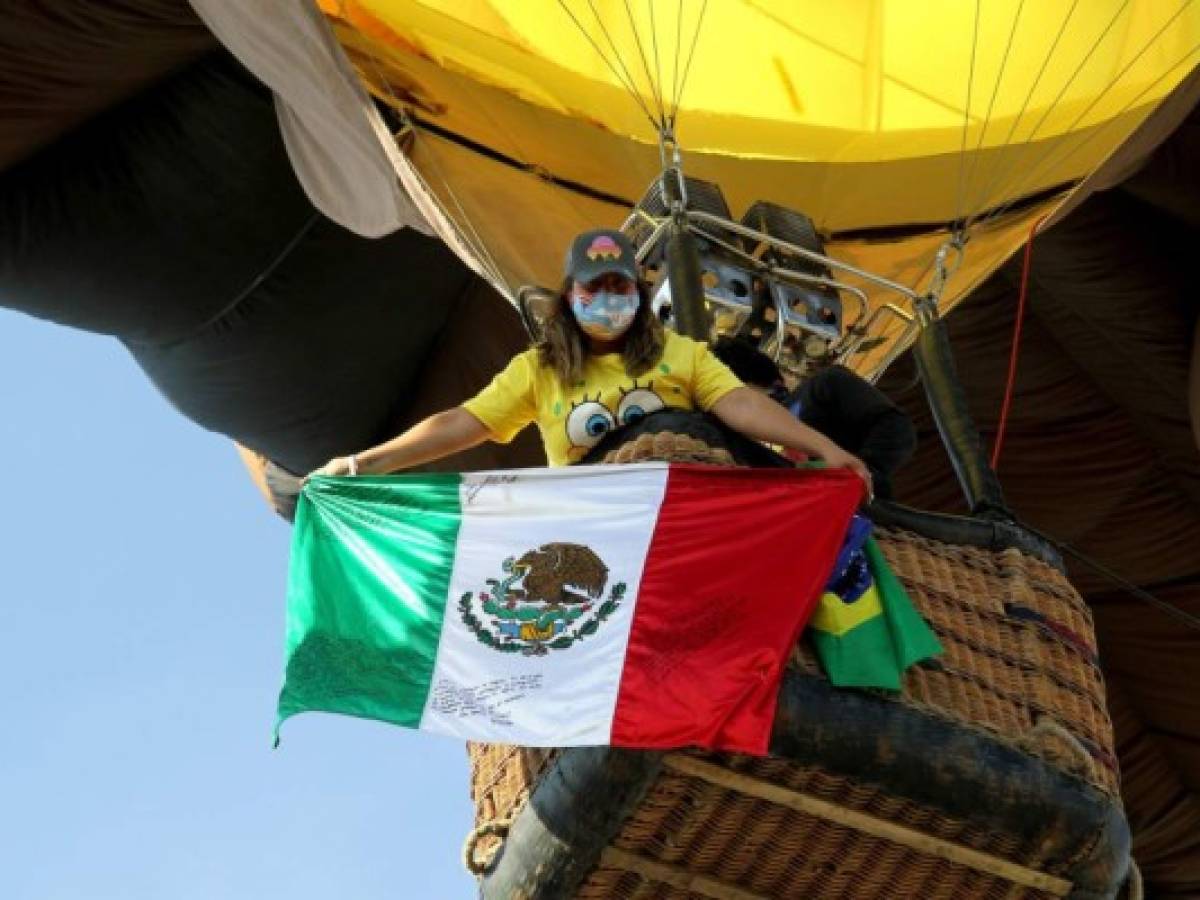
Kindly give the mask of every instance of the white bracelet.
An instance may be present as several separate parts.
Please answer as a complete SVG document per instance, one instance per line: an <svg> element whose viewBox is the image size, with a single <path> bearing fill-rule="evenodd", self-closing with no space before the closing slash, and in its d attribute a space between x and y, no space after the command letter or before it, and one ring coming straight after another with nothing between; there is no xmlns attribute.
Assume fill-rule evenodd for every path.
<svg viewBox="0 0 1200 900"><path fill-rule="evenodd" d="M351 476L357 476L358 472L358 465L356 455L352 454L347 457L348 474Z"/></svg>

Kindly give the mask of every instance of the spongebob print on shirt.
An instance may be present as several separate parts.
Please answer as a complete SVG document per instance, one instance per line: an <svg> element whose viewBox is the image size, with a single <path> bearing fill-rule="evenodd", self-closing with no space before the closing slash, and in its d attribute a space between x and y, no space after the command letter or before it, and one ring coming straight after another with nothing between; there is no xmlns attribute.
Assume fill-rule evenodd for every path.
<svg viewBox="0 0 1200 900"><path fill-rule="evenodd" d="M581 449L587 452L610 432L617 428L633 424L653 412L663 409L666 405L661 397L654 390L652 381L642 386L635 380L629 388L620 388L620 399L614 410L604 403L598 391L595 398L589 398L585 392L581 401L573 404L565 419L564 425L572 454Z"/></svg>
<svg viewBox="0 0 1200 900"><path fill-rule="evenodd" d="M702 344L668 331L662 356L648 371L633 377L626 373L619 353L591 356L586 360L582 380L568 387L561 384L553 371L539 363L536 349L521 353L483 390L463 406L479 419L498 441L507 442L529 423L537 423L551 466L577 462L608 433L665 407L707 410L728 392L741 386L741 382Z"/></svg>

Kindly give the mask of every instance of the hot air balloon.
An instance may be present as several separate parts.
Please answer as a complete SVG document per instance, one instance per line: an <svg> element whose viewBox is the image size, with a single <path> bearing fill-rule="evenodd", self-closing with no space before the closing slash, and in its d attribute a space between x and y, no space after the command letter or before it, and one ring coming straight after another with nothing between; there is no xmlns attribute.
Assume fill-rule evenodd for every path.
<svg viewBox="0 0 1200 900"><path fill-rule="evenodd" d="M1151 590L1163 609L1144 606L1106 578L1072 567L1090 610L1062 576L1054 547L1005 520L893 519L888 553L951 649L941 670L918 671L901 702L831 690L801 654L781 699L776 759L756 763L728 758L474 748L480 826L472 849L485 895L625 896L1107 896L1129 881L1127 838L1155 896L1185 896L1200 887L1195 800L1198 719L1187 689L1195 650L1197 486L1195 305L1186 303L1186 249L1198 223L1194 152L1199 12L1186 2L884 4L660 2L452 3L411 0L332 0L282 16L196 3L148 2L81 4L70 18L25 5L0 74L38 115L5 118L0 195L0 293L8 306L119 337L185 415L238 441L266 492L285 512L294 475L386 436L418 415L468 396L524 339L514 301L521 287L554 285L567 236L601 222L636 229L682 328L686 297L661 246L672 222L688 221L703 300L692 320L740 329L757 311L737 294L736 279L761 277L771 288L765 347L796 365L829 356L872 376L912 407L926 436L948 434L975 513L997 504ZM929 439L898 491L911 507L962 510L937 440ZM911 368L903 352L946 323L965 390L947 377L940 343L915 359L951 395L933 418L905 387ZM998 460L1005 493L973 446L967 410L987 437L1009 433ZM448 466L513 464L537 458L530 445ZM1011 337L1021 282L1027 299L1022 343ZM1035 233L1027 274L1009 257ZM1005 385L1015 385L1010 415L999 416ZM273 53L327 64L281 66ZM119 51L133 62L117 71L103 64ZM59 78L35 79L52 58Z"/></svg>
<svg viewBox="0 0 1200 900"><path fill-rule="evenodd" d="M565 239L595 221L620 221L657 177L666 154L682 148L685 174L716 188L690 204L700 213L729 212L749 226L777 207L801 211L824 236L830 256L917 292L929 288L939 247L954 233L973 243L969 253L952 253L955 272L939 299L945 312L1024 242L1032 223L1058 207L1064 195L1112 153L1190 70L1195 61L1196 11L1175 5L1108 3L1083 10L1070 3L935 4L917 11L879 2L830 9L822 4L560 2L471 4L355 0L323 4L359 73L381 101L396 106L413 141L408 157L492 279L508 287L556 282ZM884 340L852 360L857 368L871 369L906 323L890 309L872 324ZM849 270L837 273L867 294L873 309L904 297ZM868 324L846 293L851 322Z"/></svg>

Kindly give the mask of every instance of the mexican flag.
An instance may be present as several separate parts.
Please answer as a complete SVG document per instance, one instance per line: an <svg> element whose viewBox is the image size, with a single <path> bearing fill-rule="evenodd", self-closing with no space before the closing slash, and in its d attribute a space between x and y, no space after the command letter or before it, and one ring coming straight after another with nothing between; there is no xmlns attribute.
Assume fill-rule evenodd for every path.
<svg viewBox="0 0 1200 900"><path fill-rule="evenodd" d="M609 745L644 748L690 746L763 754L767 749L779 683L788 653L815 607L863 490L857 476L846 470L759 470L648 463L471 473L311 479L302 493L295 524L289 580L286 677L278 705L278 723L302 711L319 710L371 718L465 739L535 746Z"/></svg>

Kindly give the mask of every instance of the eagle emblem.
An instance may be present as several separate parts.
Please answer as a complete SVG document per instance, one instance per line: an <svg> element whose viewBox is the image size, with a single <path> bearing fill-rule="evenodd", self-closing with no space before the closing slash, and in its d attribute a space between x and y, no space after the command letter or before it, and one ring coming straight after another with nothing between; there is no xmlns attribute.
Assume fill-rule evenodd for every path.
<svg viewBox="0 0 1200 900"><path fill-rule="evenodd" d="M525 655L543 655L552 650L564 649L596 632L604 621L616 611L625 594L625 582L616 582L609 586L609 568L592 549L582 544L552 542L501 562L501 577L486 579L486 589L462 594L459 610L463 621L480 642L501 652L519 652Z"/></svg>

